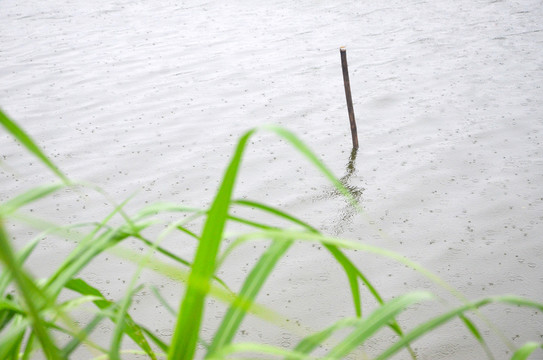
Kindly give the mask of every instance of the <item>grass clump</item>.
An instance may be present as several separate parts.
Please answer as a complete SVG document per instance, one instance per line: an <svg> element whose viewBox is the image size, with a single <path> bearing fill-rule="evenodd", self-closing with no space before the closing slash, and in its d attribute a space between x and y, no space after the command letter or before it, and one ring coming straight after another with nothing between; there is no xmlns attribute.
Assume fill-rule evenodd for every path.
<svg viewBox="0 0 543 360"><path fill-rule="evenodd" d="M54 226L39 219L21 215L22 209L67 187L83 186L73 182L57 168L28 135L4 113L0 111L0 124L59 179L59 183L37 187L13 197L0 205L0 261L2 268L0 279L0 359L29 359L38 351L47 359L68 359L83 344L92 351L95 359L122 359L138 353L152 359L226 359L249 353L265 358L304 359L316 357L315 350L320 347L326 359L340 359L358 350L382 328L389 328L398 335L375 359L387 359L403 349L414 359L418 358L410 346L413 342L453 319L462 319L468 333L477 340L491 358L492 354L478 328L469 318L480 308L492 303L511 304L543 311L543 304L517 296L498 296L469 301L434 274L398 254L358 242L326 236L310 225L278 209L254 201L233 199L233 193L243 155L249 140L257 131L271 131L287 141L314 166L357 208L356 202L345 187L297 137L283 128L266 126L248 131L240 139L210 207L206 209L191 208L173 204L153 204L145 207L134 215L125 214L124 208L129 199L113 208L102 220L89 225ZM234 339L246 315L257 316L275 325L282 316L256 303L255 299L279 261L294 243L299 241L321 243L343 270L348 281L353 305L353 316L341 319L319 331L307 334L291 349L256 343L235 343ZM462 300L462 304L445 311L411 329L402 328L396 318L412 305L438 298L428 291L411 292L387 301L347 254L352 250L364 251L391 258L415 269ZM105 251L136 264L137 270L121 299L110 300L97 288L79 277L93 260ZM39 280L26 270L25 262L47 232L76 241L76 246L49 277ZM129 312L130 306L142 286L150 286L159 303L163 304L175 319L172 337L162 337L134 319ZM233 251L244 242L264 240L271 242L244 279L239 293L228 288L228 279L219 279L217 269ZM152 284L137 285L138 276L143 269L149 269L179 281L185 292L177 309L171 308ZM211 297L226 303L228 308L213 336L206 342L200 337L206 300ZM172 231L196 240L194 260L187 260L160 245L161 238ZM45 232L16 252L4 224L17 221ZM296 227L283 228L230 214L233 206L250 208ZM159 214L184 213L182 219L170 221L158 239L147 239L144 232L157 224ZM225 226L230 222L236 222L254 229L240 235L221 252ZM93 334L104 320L115 324L107 347L93 342ZM94 304L94 311L90 320L82 325L76 325L73 312L84 304ZM512 360L526 359L542 344L530 342L518 349L512 349ZM361 285L365 287L379 306L362 316ZM122 245L128 239L138 241L148 249L147 253L135 252ZM188 224L204 219L201 234L189 230ZM134 348L123 348L124 337L131 338ZM330 342L331 337L337 333L348 334L338 341ZM111 220L118 215L122 215L123 223L115 226ZM70 300L61 300L64 293L71 293ZM167 258L168 262L159 259L155 254Z"/></svg>

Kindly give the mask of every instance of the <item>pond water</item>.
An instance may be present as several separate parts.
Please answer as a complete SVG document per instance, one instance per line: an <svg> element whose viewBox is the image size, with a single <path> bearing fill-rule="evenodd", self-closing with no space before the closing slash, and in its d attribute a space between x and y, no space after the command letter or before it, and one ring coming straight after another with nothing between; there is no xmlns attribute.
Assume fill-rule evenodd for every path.
<svg viewBox="0 0 543 360"><path fill-rule="evenodd" d="M539 300L543 298L542 256L543 214L543 162L541 142L543 123L543 6L540 0L498 1L483 0L437 1L245 1L72 1L0 1L0 106L26 129L69 177L103 186L117 203L138 192L127 208L136 209L151 201L171 201L201 207L209 203L239 136L251 127L269 123L282 125L299 135L354 192L365 212L357 215L332 189L329 183L285 142L265 132L252 139L235 196L266 202L300 217L327 233L395 250L437 273L471 299L496 294L513 293ZM267 284L258 300L299 323L300 333L323 328L342 316L353 316L346 279L329 255L315 247L299 245L285 259ZM498 332L515 345L543 338L542 314L513 307L493 306L483 312L495 324L495 331L476 319L499 359L509 354ZM3 131L0 135L0 201L38 184L53 182L54 178ZM352 256L387 299L410 290L435 286L413 271L374 255L356 253ZM482 359L485 354L458 321L415 343L422 359ZM100 219L112 208L101 198L63 192L34 211L63 224ZM123 295L122 286L133 273L123 262L111 256L99 260L83 276L115 298ZM249 318L238 339L293 347L300 335ZM360 145L356 158L352 156L338 47L346 45ZM44 240L29 264L35 272L48 273L73 245L53 238ZM142 295L135 304L137 317L165 336L171 333L171 321L164 308L157 309L151 295ZM258 251L249 246L240 250L225 267L221 275L237 284ZM174 281L146 274L175 305L182 291ZM437 309L424 303L399 321L411 325ZM204 334L210 336L221 306L211 303ZM9 224L19 246L34 234ZM371 355L392 335L385 333L364 348ZM92 354L82 351L78 358L90 358ZM176 249L189 258L190 250ZM100 333L112 331L105 323Z"/></svg>

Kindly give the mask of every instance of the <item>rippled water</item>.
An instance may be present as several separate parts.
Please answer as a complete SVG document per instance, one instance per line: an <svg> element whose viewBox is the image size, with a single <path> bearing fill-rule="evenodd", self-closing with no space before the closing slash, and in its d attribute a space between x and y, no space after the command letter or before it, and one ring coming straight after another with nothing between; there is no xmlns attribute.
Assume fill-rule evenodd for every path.
<svg viewBox="0 0 543 360"><path fill-rule="evenodd" d="M353 1L236 1L225 2L185 1L26 1L4 0L0 2L0 106L26 128L71 178L93 182L107 189L117 202L138 191L131 207L162 199L201 207L210 201L238 137L250 127L266 123L280 124L296 132L356 194L366 212L356 215L321 176L285 143L268 134L258 135L250 146L236 194L284 208L329 233L382 246L400 252L436 272L471 298L510 292L540 300L543 295L541 269L543 216L541 131L543 127L543 34L541 1L389 1L385 3ZM352 312L345 278L323 251L301 245L291 251L258 300L299 321L301 329L319 329ZM53 181L52 177L4 133L0 133L0 202L36 184ZM426 280L390 261L359 253L352 255L387 298L411 289L431 286ZM481 358L485 354L456 322L418 343L423 359ZM485 311L515 345L542 338L541 314L498 305ZM101 200L62 193L39 211L64 223L101 218L109 207ZM361 148L352 158L338 47L346 45ZM120 285L132 275L121 261L107 258L93 267L86 277L115 296L122 294ZM297 336L250 319L238 340L259 340L293 347ZM141 317L166 336L171 326L163 309L157 310L144 295L135 303ZM33 259L33 268L43 271L53 268L52 253L61 258L72 245L48 239ZM224 275L240 281L255 250L249 246L227 264ZM166 279L156 279L174 304L182 291ZM486 331L499 359L508 351L492 332ZM21 243L28 236L13 229ZM422 317L432 308L420 305ZM213 323L215 304L207 312ZM368 349L381 346L377 340Z"/></svg>

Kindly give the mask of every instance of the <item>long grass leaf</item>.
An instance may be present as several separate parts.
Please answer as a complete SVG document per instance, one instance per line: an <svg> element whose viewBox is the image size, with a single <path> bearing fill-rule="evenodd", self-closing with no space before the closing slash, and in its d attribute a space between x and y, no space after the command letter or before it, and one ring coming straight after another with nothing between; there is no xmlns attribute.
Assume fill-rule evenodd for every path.
<svg viewBox="0 0 543 360"><path fill-rule="evenodd" d="M30 255L33 251L41 239L43 234L40 235L24 246L22 250L17 253L17 260L20 265L22 265ZM3 294L6 290L10 283L12 278L10 272L6 271L0 275L0 294Z"/></svg>
<svg viewBox="0 0 543 360"><path fill-rule="evenodd" d="M286 140L312 163L336 188L354 207L360 211L362 210L350 192L324 164L298 137L291 132L278 126L272 125L265 125L258 128L276 133L277 135Z"/></svg>
<svg viewBox="0 0 543 360"><path fill-rule="evenodd" d="M338 263L343 267L348 279L351 289L355 311L359 318L362 314L358 282L356 280L359 276L378 300L382 302L381 297L372 285L366 278L338 248L328 244L324 244L325 248L333 255ZM246 200L237 200L232 203L256 208L292 222L301 226L313 233L320 234L318 230L305 222L285 212L267 205L252 201ZM226 253L232 249L226 249L223 259ZM263 226L259 227L263 229L267 228ZM250 226L252 224L246 221ZM272 229L272 227L268 227L267 229ZM232 245L236 244L235 241Z"/></svg>
<svg viewBox="0 0 543 360"><path fill-rule="evenodd" d="M152 350L149 344L143 335L143 332L140 326L133 320L129 314L125 313L119 321L116 316L118 315L117 306L114 302L107 300L99 290L93 287L83 280L78 278L76 279L72 279L66 284L66 288L85 296L92 296L98 298L92 302L98 307L103 310L113 308L114 310L110 315L110 319L115 322L123 321L123 329L130 338L144 351L153 359L154 359Z"/></svg>
<svg viewBox="0 0 543 360"><path fill-rule="evenodd" d="M345 239L336 238L308 232L285 230L278 231L274 230L263 231L243 234L239 237L241 240L256 239L295 239L299 241L314 242L329 244L340 248L364 251L392 259L409 267L417 271L445 289L462 299L465 299L458 291L438 276L415 262L398 253L375 246L370 245Z"/></svg>
<svg viewBox="0 0 543 360"><path fill-rule="evenodd" d="M123 336L125 332L125 323L124 319L127 314L128 308L132 302L134 296L137 292L137 290L132 291L132 288L129 288L127 293L114 317L112 318L115 324L114 330L110 340L109 359L112 360L121 360L120 355L120 349ZM152 358L156 359L153 354Z"/></svg>
<svg viewBox="0 0 543 360"><path fill-rule="evenodd" d="M258 202L244 199L242 200L239 199L232 201L232 204L236 204L251 207L253 207L287 220L293 223L297 224L310 231L318 233L319 231L308 223L301 220L283 211L268 205Z"/></svg>
<svg viewBox="0 0 543 360"><path fill-rule="evenodd" d="M25 336L28 325L27 321L23 322L19 322L10 328L9 331L2 333L2 337L0 337L0 359L17 359L19 354L19 349L22 342Z"/></svg>
<svg viewBox="0 0 543 360"><path fill-rule="evenodd" d="M436 317L418 326L414 329L404 335L401 339L386 350L375 359L378 360L383 360L388 358L394 354L407 344L428 333L447 322L463 314L467 311L473 310L492 303L505 303L528 307L532 307L542 311L543 309L543 304L519 297L509 295L486 298L465 304Z"/></svg>
<svg viewBox="0 0 543 360"><path fill-rule="evenodd" d="M41 150L25 131L20 127L13 121L0 109L0 122L7 130L10 133L25 147L53 172L66 184L70 183L69 179L56 167L53 163Z"/></svg>
<svg viewBox="0 0 543 360"><path fill-rule="evenodd" d="M462 321L468 330L472 335L480 344L486 353L488 358L490 359L494 359L494 357L489 347L483 337L481 333L473 322L463 314L460 314L459 317Z"/></svg>
<svg viewBox="0 0 543 360"><path fill-rule="evenodd" d="M327 356L332 359L341 359L357 347L364 343L369 337L382 328L387 327L389 322L399 313L412 304L428 300L433 298L432 294L428 292L413 292L398 297L386 303L378 308L367 317L363 319L349 335L329 352Z"/></svg>
<svg viewBox="0 0 543 360"><path fill-rule="evenodd" d="M19 305L19 304L13 301L13 297L11 294L7 294L5 297L0 299L0 332L9 324L14 317L18 314L24 315L25 313L23 309Z"/></svg>
<svg viewBox="0 0 543 360"><path fill-rule="evenodd" d="M145 334L160 348L163 352L167 353L169 348L169 345L167 344L148 329L142 326L141 328L144 334Z"/></svg>
<svg viewBox="0 0 543 360"><path fill-rule="evenodd" d="M229 165L221 185L209 211L208 215L196 253L186 292L181 305L169 353L167 359L192 359L194 355L204 308L204 300L209 288L209 282L214 273L216 259L226 220L232 194L242 155L248 140L254 131L249 131L239 140L234 156Z"/></svg>
<svg viewBox="0 0 543 360"><path fill-rule="evenodd" d="M206 359L207 360L217 360L232 359L229 355L246 352L263 354L268 355L290 357L288 358L299 360L310 360L315 358L309 357L305 354L300 353L295 351L284 349L270 345L263 344L247 343L239 343L235 344L231 344L221 349L221 351L213 356ZM242 357L242 359L247 359L247 357Z"/></svg>
<svg viewBox="0 0 543 360"><path fill-rule="evenodd" d="M188 282L189 272L178 267L152 258L144 267L166 276L173 280L184 283ZM271 309L257 303L253 303L251 307L244 309L253 315L270 323L289 328L289 324L287 319ZM228 304L233 304L236 298L235 295L230 291L212 284L208 284L209 295L222 302ZM107 251L118 257L137 264L141 263L143 258L141 253L125 248L112 248ZM204 286L205 282L195 282L195 287Z"/></svg>
<svg viewBox="0 0 543 360"><path fill-rule="evenodd" d="M348 327L352 327L358 325L362 320L359 318L346 318L338 321L325 329L310 335L301 340L298 345L294 349L294 351L304 354L309 354L315 349L322 344L331 336L337 331L344 328ZM295 360L289 357L285 360Z"/></svg>
<svg viewBox="0 0 543 360"><path fill-rule="evenodd" d="M42 294L30 277L20 265L12 249L3 227L2 219L0 217L0 261L3 262L7 270L10 271L14 281L22 296L28 309L28 313L31 320L33 329L39 341L46 356L51 359L58 359L60 355L58 349L49 333L36 305L37 300L40 300Z"/></svg>
<svg viewBox="0 0 543 360"><path fill-rule="evenodd" d="M78 333L73 336L72 340L61 349L61 357L64 359L68 359L70 356L91 333L106 316L102 313L98 313L98 314L94 316L92 320L88 322L84 328Z"/></svg>
<svg viewBox="0 0 543 360"><path fill-rule="evenodd" d="M539 349L543 349L543 344L541 343L533 342L529 342L525 344L514 353L511 359L512 360L527 360L530 355L536 350Z"/></svg>
<svg viewBox="0 0 543 360"><path fill-rule="evenodd" d="M127 198L103 219L102 222L95 226L95 229L82 240L79 244L67 257L51 277L47 281L44 287L52 296L56 297L69 280L75 277L87 264L106 249L129 237L131 234L127 232L122 228L114 230L110 229L99 235L97 235L100 230L104 228L107 223L112 219L114 215L121 211L122 207L131 199Z"/></svg>
<svg viewBox="0 0 543 360"><path fill-rule="evenodd" d="M66 186L65 184L56 184L52 185L46 185L34 188L23 193L6 202L0 206L0 214L5 217L9 216L11 214L20 208L31 203L41 199L53 193Z"/></svg>
<svg viewBox="0 0 543 360"><path fill-rule="evenodd" d="M213 337L213 340L208 351L208 357L215 352L226 345L230 344L246 314L244 308L252 303L280 258L284 255L293 242L291 241L273 241L269 248L264 252L247 277L238 296L242 306L231 306L226 313L218 329Z"/></svg>
<svg viewBox="0 0 543 360"><path fill-rule="evenodd" d="M177 317L177 314L175 310L170 305L162 295L156 286L151 286L151 289L156 298L157 298L162 305L172 316Z"/></svg>
<svg viewBox="0 0 543 360"><path fill-rule="evenodd" d="M206 214L207 211L198 208L188 207L173 203L154 203L144 207L144 208L140 210L132 217L133 221L139 221L148 217L162 213L173 212L191 213L198 216L202 216Z"/></svg>
<svg viewBox="0 0 543 360"><path fill-rule="evenodd" d="M335 246L324 243L323 245L343 268L348 278L351 290L355 312L358 317L362 317L362 304L359 291L359 285L356 279L359 278L366 286L372 295L380 305L384 303L381 295L369 280L352 262L342 251ZM307 223L295 217L280 210L261 203L243 199L245 200L236 200L232 203L245 206L259 209L265 212L270 213L299 225L316 234L321 234L318 230ZM403 331L396 321L392 321L389 325L394 332L401 336L403 335ZM234 220L248 224L261 229L273 229L273 227L257 224L247 221L243 221L237 218L233 218ZM227 256L228 252L232 251L235 246L240 244L235 240L225 251L220 258L223 259ZM417 358L414 352L409 345L408 349L413 359Z"/></svg>

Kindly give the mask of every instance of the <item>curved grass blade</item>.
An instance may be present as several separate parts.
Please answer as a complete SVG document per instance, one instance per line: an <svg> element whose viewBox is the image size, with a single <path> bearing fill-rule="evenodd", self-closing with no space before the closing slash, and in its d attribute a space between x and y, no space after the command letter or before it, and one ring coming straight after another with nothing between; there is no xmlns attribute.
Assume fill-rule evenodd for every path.
<svg viewBox="0 0 543 360"><path fill-rule="evenodd" d="M363 343L376 332L381 329L388 326L389 322L394 319L397 315L411 305L423 301L433 299L433 295L428 292L414 292L403 295L388 302L378 308L367 317L361 320L357 327L342 341L332 349L330 351L327 356L332 359L341 359Z"/></svg>
<svg viewBox="0 0 543 360"><path fill-rule="evenodd" d="M283 128L273 125L265 125L259 128L265 130L266 130L274 133L286 140L312 163L337 189L357 210L362 211L356 200L349 191L318 158L300 139L291 132Z"/></svg>
<svg viewBox="0 0 543 360"><path fill-rule="evenodd" d="M10 272L13 279L23 298L28 309L28 315L31 320L32 327L41 345L45 355L49 358L54 359L58 359L60 355L58 349L48 331L44 321L39 313L39 309L36 305L37 301L43 299L41 290L36 285L31 278L21 266L11 247L3 226L2 220L0 217L0 261L4 264L6 269Z"/></svg>
<svg viewBox="0 0 543 360"><path fill-rule="evenodd" d="M328 244L323 244L328 251L335 257L339 264L343 267L348 279L351 289L356 315L361 318L362 314L361 301L357 277L360 277L362 280L368 287L376 299L382 303L381 297L372 285L367 279L341 251L335 247ZM317 229L302 221L282 211L260 203L246 200L236 200L233 203L257 208L302 226L311 232L321 234ZM266 230L266 227L261 226L259 227ZM273 227L267 227L269 229L273 229ZM247 224L252 225L248 221ZM227 255L225 254L223 258Z"/></svg>
<svg viewBox="0 0 543 360"><path fill-rule="evenodd" d="M188 261L174 254L169 251L145 238L138 231L131 235L141 241L149 247L174 260L190 268L193 265ZM183 225L187 224L206 213L202 211L198 210L193 215L179 223L176 224L175 228L199 241L200 240L199 236L186 228ZM143 212L147 216L151 214L156 214L161 211L167 210L168 211L179 211L186 212L188 208L176 206L172 204L168 204L166 207L162 206L155 207L151 206L152 212ZM215 275L213 275L213 279L223 286L225 289L230 290L224 281ZM143 218L140 213L135 218ZM130 220L134 221L135 217Z"/></svg>
<svg viewBox="0 0 543 360"><path fill-rule="evenodd" d="M341 329L348 327L352 327L357 325L361 322L361 318L345 318L347 319L342 319L325 329L311 335L301 340L299 344L294 348L294 351L304 354L309 354L315 349L326 341L335 332ZM285 360L295 360L289 357Z"/></svg>
<svg viewBox="0 0 543 360"><path fill-rule="evenodd" d="M190 274L185 270L173 265L155 259L151 259L143 266L152 270L157 273L164 275L172 279L183 283L187 283ZM253 303L250 308L244 309L253 315L273 324L284 327L288 327L288 320L275 311L257 303ZM209 295L226 304L232 304L236 298L235 294L230 291L211 283L209 286ZM141 254L126 248L113 248L108 251L118 257L137 264L141 263L143 259ZM203 289L204 283L196 282L195 285L197 287L201 286Z"/></svg>
<svg viewBox="0 0 543 360"><path fill-rule="evenodd" d="M357 278L359 278L366 286L374 298L382 305L384 302L381 295L369 280L338 247L330 244L323 243L323 246L333 255L336 260L343 268L348 278L351 289L355 310L357 317L362 317L362 307ZM305 222L291 215L267 205L252 201L246 200L236 200L232 203L257 208L263 211L270 213L299 225L316 234L321 234L318 230ZM403 331L397 322L393 321L390 326L399 336L403 336ZM412 349L408 347L411 356L414 360L416 356ZM273 227L260 226L261 229L273 229ZM227 252L232 250L228 248L222 256L224 258ZM230 245L235 246L236 242Z"/></svg>
<svg viewBox="0 0 543 360"><path fill-rule="evenodd" d="M313 233L300 231L284 230L279 231L275 230L267 230L263 231L243 234L238 239L245 241L252 239L272 239L274 238L287 240L288 239L295 239L299 241L316 242L327 244L340 248L358 250L371 253L395 260L417 271L440 286L447 290L452 294L462 299L465 299L457 290L447 283L437 275L413 261L398 253L375 246L344 239L331 237Z"/></svg>
<svg viewBox="0 0 543 360"><path fill-rule="evenodd" d="M376 360L383 360L388 358L404 347L406 343L412 342L418 338L430 332L436 328L464 313L492 303L506 303L520 306L533 307L541 311L543 310L543 304L519 297L507 295L505 296L489 297L460 306L446 313L436 317L420 325L408 333L396 343L384 351Z"/></svg>
<svg viewBox="0 0 543 360"><path fill-rule="evenodd" d="M194 355L203 313L205 297L209 290L209 282L214 273L216 259L225 223L233 189L244 149L249 138L255 130L248 132L240 139L233 158L230 163L217 194L212 204L207 217L188 281L188 286L183 300L181 304L174 334L168 355L168 359L192 359Z"/></svg>
<svg viewBox="0 0 543 360"><path fill-rule="evenodd" d="M96 327L106 316L104 313L99 313L94 316L92 320L79 332L73 336L72 340L61 349L61 355L63 359L68 359L72 353L76 350L83 341L88 338L88 337Z"/></svg>
<svg viewBox="0 0 543 360"><path fill-rule="evenodd" d="M0 122L7 130L10 133L25 147L62 180L66 184L70 183L69 179L59 170L41 150L25 131L22 130L16 123L9 119L7 115L0 109Z"/></svg>
<svg viewBox="0 0 543 360"><path fill-rule="evenodd" d="M155 296L168 312L175 317L177 317L177 313L176 312L170 305L162 295L156 286L152 285L151 288L152 291Z"/></svg>
<svg viewBox="0 0 543 360"><path fill-rule="evenodd" d="M10 331L3 332L3 335L0 339L0 359L18 359L19 351L21 345L25 336L28 325L28 321L22 321L20 316L17 322L8 330Z"/></svg>
<svg viewBox="0 0 543 360"><path fill-rule="evenodd" d="M231 343L242 321L246 314L245 307L249 307L257 295L280 258L284 255L294 241L273 241L269 248L264 252L257 263L246 278L238 297L240 304L233 304L226 313L218 329L213 337L213 340L208 351L208 356L211 356L214 352Z"/></svg>
<svg viewBox="0 0 543 360"><path fill-rule="evenodd" d="M24 360L29 360L31 356L34 349L34 345L36 337L34 333L30 333L30 334L27 341L26 342L24 352L22 358ZM19 349L22 345L22 340L21 338L21 342L19 345ZM20 358L20 356L16 357L18 358L14 358L14 360Z"/></svg>
<svg viewBox="0 0 543 360"><path fill-rule="evenodd" d="M108 352L110 360L121 360L120 355L120 349L122 338L126 331L126 324L125 319L128 315L128 307L131 305L133 297L136 293L140 291L143 286L140 286L134 289L129 285L128 293L122 301L116 312L115 316L112 319L116 325L112 336L111 337L111 343L109 352ZM156 360L156 358L152 352L141 330L139 330L138 334L143 342L149 349L148 355L154 360Z"/></svg>
<svg viewBox="0 0 543 360"><path fill-rule="evenodd" d="M246 352L257 353L261 354L287 357L292 359L301 360L310 360L314 358L298 352L264 344L246 343L238 343L236 344L231 344L221 349L221 351L211 357L206 358L206 360L217 360L232 359L227 355ZM241 359L245 359L248 357L244 357Z"/></svg>
<svg viewBox="0 0 543 360"><path fill-rule="evenodd" d="M0 214L5 217L6 217L25 205L29 204L47 196L52 193L53 193L66 186L65 184L56 184L52 185L46 185L34 188L19 195L9 200L0 206Z"/></svg>
<svg viewBox="0 0 543 360"><path fill-rule="evenodd" d="M151 289L154 295L165 308L169 313L175 317L177 317L177 313L176 312L170 305L162 295L156 286L151 286ZM209 348L209 344L202 339L200 337L199 342L203 347L207 349ZM159 346L163 351L167 352L167 351L169 347L164 344L165 347ZM155 335L153 335L147 332L144 332L150 336L155 337Z"/></svg>
<svg viewBox="0 0 543 360"><path fill-rule="evenodd" d="M17 260L21 267L22 263L23 264L33 251L43 236L43 233L42 233L23 248L17 255ZM7 271L1 273L0 278L0 294L3 294L6 290L10 283L12 278L10 273Z"/></svg>
<svg viewBox="0 0 543 360"><path fill-rule="evenodd" d="M132 218L133 221L136 222L146 218L150 216L156 215L163 212L183 212L192 213L197 216L202 216L206 214L206 211L198 208L183 206L173 203L154 203L145 207L137 212Z"/></svg>
<svg viewBox="0 0 543 360"><path fill-rule="evenodd" d="M123 331L152 359L155 359L152 349L143 334L141 327L133 320L129 314L124 313L120 320L116 318L118 311L118 307L114 302L107 300L99 290L93 287L83 280L78 278L76 279L72 279L66 284L66 288L76 292L84 296L92 296L98 299L92 302L100 309L103 310L112 309L112 312L108 313L111 320L117 323L122 322L123 324Z"/></svg>
<svg viewBox="0 0 543 360"><path fill-rule="evenodd" d="M359 287L357 279L359 277L366 285L374 297L382 304L383 302L382 298L375 288L369 281L347 257L335 246L327 244L323 244L328 251L333 255L336 260L343 268L347 276L351 289L355 310L357 317L362 317L362 311ZM318 230L305 222L293 216L275 208L257 202L245 200L237 200L233 203L246 206L254 207L282 218L290 221L303 227L309 231L317 234L321 234Z"/></svg>
<svg viewBox="0 0 543 360"><path fill-rule="evenodd" d="M236 204L251 207L253 207L272 214L284 219L288 220L305 228L313 232L319 233L319 231L315 228L309 224L283 211L278 209L259 202L252 201L243 199L243 200L237 199L239 200L233 200L231 204Z"/></svg>
<svg viewBox="0 0 543 360"><path fill-rule="evenodd" d="M100 230L104 229L106 224L112 219L115 214L119 213L130 199L128 198L123 202L116 206L114 210L104 218L102 222L95 226L95 229L82 240L79 244L67 257L56 271L47 281L44 287L52 296L56 297L68 281L73 278L94 258L108 248L131 236L131 234L125 226L118 229L107 229L101 234L96 236Z"/></svg>
<svg viewBox="0 0 543 360"><path fill-rule="evenodd" d="M157 346L166 354L169 348L169 345L168 345L148 329L142 326L141 327L141 328L144 334L146 334Z"/></svg>
<svg viewBox="0 0 543 360"><path fill-rule="evenodd" d="M25 313L23 309L17 303L13 301L13 297L11 294L7 294L5 297L0 299L0 331L2 331L11 321L17 314L24 315Z"/></svg>
<svg viewBox="0 0 543 360"><path fill-rule="evenodd" d="M465 325L467 329L471 332L472 336L478 341L489 359L494 359L494 357L490 349L479 330L473 322L463 314L460 314L459 317Z"/></svg>
<svg viewBox="0 0 543 360"><path fill-rule="evenodd" d="M512 360L527 360L530 355L536 350L539 348L539 349L543 349L543 344L541 343L533 342L529 342L525 344L514 353L511 359Z"/></svg>

